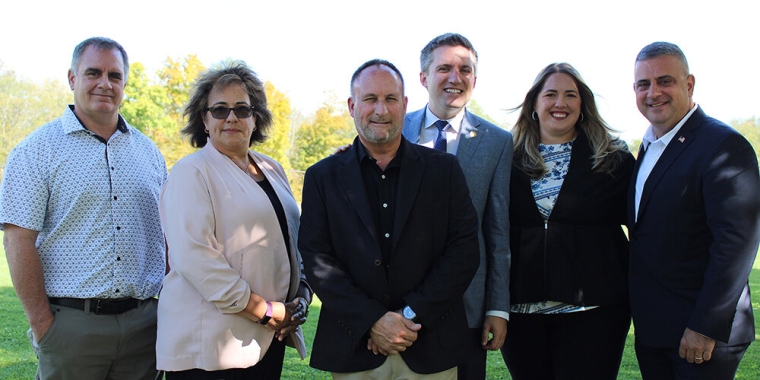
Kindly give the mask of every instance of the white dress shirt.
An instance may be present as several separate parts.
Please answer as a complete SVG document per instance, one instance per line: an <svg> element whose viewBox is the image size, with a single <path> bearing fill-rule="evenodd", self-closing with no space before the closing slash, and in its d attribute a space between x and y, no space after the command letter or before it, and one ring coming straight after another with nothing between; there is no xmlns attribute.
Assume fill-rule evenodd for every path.
<svg viewBox="0 0 760 380"><path fill-rule="evenodd" d="M697 108L699 105L695 105L674 128L660 138L657 138L652 125L649 126L643 138L642 146L646 151L641 163L636 180L635 209L635 220L638 220L639 206L644 186L649 175L669 143Z"/></svg>
<svg viewBox="0 0 760 380"><path fill-rule="evenodd" d="M452 118L447 120L449 124L443 131L446 137L447 143L447 152L456 155L459 143L460 131L470 131L472 127L464 116L465 110L464 108ZM426 147L433 148L436 138L437 140L438 132L435 122L441 120L430 111L429 107L426 107L426 112L424 128L422 128L420 135L420 140L418 144Z"/></svg>

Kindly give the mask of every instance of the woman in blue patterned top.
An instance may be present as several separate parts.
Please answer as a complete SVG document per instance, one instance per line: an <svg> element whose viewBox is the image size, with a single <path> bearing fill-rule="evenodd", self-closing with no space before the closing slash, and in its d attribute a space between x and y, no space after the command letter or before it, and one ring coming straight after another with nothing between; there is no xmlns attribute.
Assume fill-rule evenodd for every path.
<svg viewBox="0 0 760 380"><path fill-rule="evenodd" d="M628 243L621 225L625 223L627 187L635 161L624 142L611 134L612 130L600 116L592 92L575 69L567 63L556 63L548 66L539 74L521 106L521 113L513 131L515 149L510 187L510 208L512 265L510 290L512 302L508 334L502 353L513 379L616 379L630 322L627 292Z"/></svg>

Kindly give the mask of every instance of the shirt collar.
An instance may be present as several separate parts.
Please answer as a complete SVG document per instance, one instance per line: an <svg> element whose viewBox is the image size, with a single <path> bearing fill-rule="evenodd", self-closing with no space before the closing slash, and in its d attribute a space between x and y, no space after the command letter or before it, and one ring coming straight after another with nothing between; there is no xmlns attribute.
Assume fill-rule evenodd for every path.
<svg viewBox="0 0 760 380"><path fill-rule="evenodd" d="M447 120L451 127L451 128L459 134L462 128L462 123L465 113L465 108L461 108L463 109L452 118ZM425 128L429 128L434 127L434 123L439 120L443 120L434 115L428 106L426 106L425 121Z"/></svg>
<svg viewBox="0 0 760 380"><path fill-rule="evenodd" d="M694 113L698 106L696 103L695 106L678 122L674 128L673 128L667 133L658 139L655 134L653 126L651 124L643 137L643 141L646 149L650 144L655 143L661 143L667 146L672 139L693 113Z"/></svg>
<svg viewBox="0 0 760 380"><path fill-rule="evenodd" d="M364 146L361 142L361 140L357 137L354 144L357 148L356 151L357 156L356 157L360 165L366 158L373 161L377 161L372 157L371 157ZM391 161L391 163L398 160L403 156L404 145L403 138L397 152L395 156Z"/></svg>
<svg viewBox="0 0 760 380"><path fill-rule="evenodd" d="M74 112L75 108L75 104L69 104L65 116L69 118L72 116L76 119L77 123L66 123L65 128L66 128L65 133L69 133L74 132L80 130L89 130ZM123 133L128 133L129 129L126 122L119 113L117 124L117 130Z"/></svg>

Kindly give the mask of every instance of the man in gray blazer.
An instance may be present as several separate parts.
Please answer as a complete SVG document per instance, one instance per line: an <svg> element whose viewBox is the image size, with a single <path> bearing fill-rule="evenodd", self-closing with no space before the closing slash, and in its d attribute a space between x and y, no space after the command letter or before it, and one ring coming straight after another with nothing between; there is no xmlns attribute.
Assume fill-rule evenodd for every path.
<svg viewBox="0 0 760 380"><path fill-rule="evenodd" d="M467 318L473 340L478 343L472 347L483 347L472 352L466 363L458 368L458 379L485 379L487 350L499 350L506 337L510 303L509 294L510 251L509 242L509 182L513 149L512 134L467 111L465 107L470 98L477 79L477 53L468 39L458 34L448 33L432 39L421 51L421 66L420 81L430 94L427 107L406 115L403 134L410 142L449 152L456 155L463 169L479 221L480 265L476 274L464 296Z"/></svg>

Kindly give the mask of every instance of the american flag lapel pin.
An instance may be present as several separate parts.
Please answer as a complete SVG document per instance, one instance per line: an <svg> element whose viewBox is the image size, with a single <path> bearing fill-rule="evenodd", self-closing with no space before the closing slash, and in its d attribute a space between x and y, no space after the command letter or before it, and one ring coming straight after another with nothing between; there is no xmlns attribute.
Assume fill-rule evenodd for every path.
<svg viewBox="0 0 760 380"><path fill-rule="evenodd" d="M677 139L682 143L685 141L685 137L684 136L681 136Z"/></svg>

